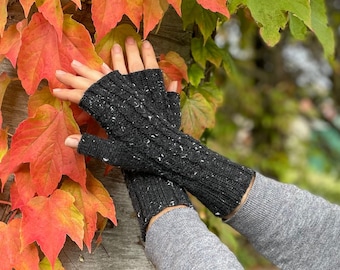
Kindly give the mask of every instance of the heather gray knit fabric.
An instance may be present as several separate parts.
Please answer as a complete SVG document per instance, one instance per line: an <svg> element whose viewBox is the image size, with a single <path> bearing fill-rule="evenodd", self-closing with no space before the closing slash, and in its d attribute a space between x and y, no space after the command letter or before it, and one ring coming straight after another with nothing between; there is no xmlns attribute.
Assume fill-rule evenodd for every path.
<svg viewBox="0 0 340 270"><path fill-rule="evenodd" d="M282 269L317 270L329 270L340 269L340 206L328 202L322 198L300 189L293 185L283 184L271 179L265 177L257 173L256 180L246 203L242 208L228 223L242 234L247 237L256 249L276 265Z"/></svg>
<svg viewBox="0 0 340 270"><path fill-rule="evenodd" d="M232 270L239 270L243 268L235 256L219 239L215 234L211 233L200 219L196 211L189 208L180 208L171 211L165 214L155 221L147 233L146 238L146 244L145 248L146 254L150 261L155 265L156 269L163 270L219 270L223 269Z"/></svg>
<svg viewBox="0 0 340 270"><path fill-rule="evenodd" d="M160 91L158 87L153 87L151 91L145 91L162 80L158 70L145 70L140 73L149 78L147 83L139 83L137 79L131 79L134 73L129 76L123 76L116 71L110 73L94 84L86 91L80 102L80 106L94 117L108 133L109 140L104 140L88 134L83 135L78 148L79 152L102 160L110 164L120 166L124 169L150 173L163 177L178 184L183 187L195 196L217 216L224 216L228 214L238 206L254 175L254 171L231 161L207 148L198 141L179 131L174 123L170 123L165 116L168 112L163 110L165 104L169 102L165 91Z"/></svg>
<svg viewBox="0 0 340 270"><path fill-rule="evenodd" d="M242 234L247 237L256 249L281 269L294 270L331 270L340 269L340 206L332 204L321 198L300 189L293 185L282 184L258 173L246 203L228 223ZM241 268L236 259L230 251L221 249L222 244L213 238L208 230L190 209L177 209L176 213L172 211L161 217L151 226L146 236L146 252L149 259L161 270L186 269L212 269L216 270L225 269L233 270Z"/></svg>

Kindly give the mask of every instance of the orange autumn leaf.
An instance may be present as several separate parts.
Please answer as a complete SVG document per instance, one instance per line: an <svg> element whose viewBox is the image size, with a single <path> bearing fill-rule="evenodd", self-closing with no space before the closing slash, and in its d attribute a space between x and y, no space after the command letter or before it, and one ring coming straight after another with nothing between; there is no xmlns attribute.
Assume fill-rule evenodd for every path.
<svg viewBox="0 0 340 270"><path fill-rule="evenodd" d="M57 98L51 94L50 89L47 87L42 87L39 91L35 92L35 94L30 96L28 102L28 116L33 118L39 108L40 107L45 104L49 104L50 105L58 110L61 110L63 105L62 101Z"/></svg>
<svg viewBox="0 0 340 270"><path fill-rule="evenodd" d="M65 269L62 265L61 261L58 259L56 259L56 261L54 265L53 264L53 268L52 266L46 257L45 257L40 261L39 266L39 270L63 270Z"/></svg>
<svg viewBox="0 0 340 270"><path fill-rule="evenodd" d="M178 81L178 87L177 91L180 92L181 90L181 83L182 79L188 81L187 68L187 66L184 60L178 53L171 51L165 55L161 55L160 57L159 66L162 70L164 73L164 80L166 89L168 89L169 85L171 81Z"/></svg>
<svg viewBox="0 0 340 270"><path fill-rule="evenodd" d="M40 13L35 13L30 22L23 32L22 37L22 45L18 57L18 76L24 88L28 94L33 94L36 90L39 84L42 79L47 79L49 83L50 89L62 86L55 77L55 70L60 69L70 72L73 72L70 66L71 62L75 59L92 68L99 70L102 63L102 61L95 52L89 33L83 25L72 19L70 15L64 15L63 34L61 42L59 42L56 31Z"/></svg>
<svg viewBox="0 0 340 270"><path fill-rule="evenodd" d="M34 197L36 191L36 187L32 181L32 177L31 177L29 168L29 164L23 164L15 173L15 181L11 186L10 191L10 195L12 204L11 206L12 210L16 209L20 209L22 206L26 205L29 200Z"/></svg>
<svg viewBox="0 0 340 270"><path fill-rule="evenodd" d="M182 0L168 0L168 3L171 4L179 16L182 16L181 7Z"/></svg>
<svg viewBox="0 0 340 270"><path fill-rule="evenodd" d="M198 2L204 9L208 9L214 12L217 12L222 14L228 18L230 17L230 14L228 9L227 6L226 0L217 0L213 1L209 0L197 0L197 4Z"/></svg>
<svg viewBox="0 0 340 270"><path fill-rule="evenodd" d="M7 75L8 74L4 72L0 74L0 109L3 101L3 98L7 89L7 88L11 81L10 77ZM1 129L2 122L1 120L0 127Z"/></svg>
<svg viewBox="0 0 340 270"><path fill-rule="evenodd" d="M155 27L160 21L162 18L169 5L167 1L165 0L144 0L143 3L143 19L144 31L143 36L145 40L148 35Z"/></svg>
<svg viewBox="0 0 340 270"><path fill-rule="evenodd" d="M0 180L1 184L0 188L0 192L3 192L4 190L5 185L8 179L11 174L11 172L9 168L10 166L9 159L10 161L10 149L4 156L1 161L0 164Z"/></svg>
<svg viewBox="0 0 340 270"><path fill-rule="evenodd" d="M85 188L86 175L85 168L84 157L72 149L64 145L65 138L69 135L79 133L79 129L74 120L70 108L64 105L62 110L57 110L47 103L39 108L34 116L27 119L19 125L12 139L10 162L11 169L23 163L30 162L30 169L34 185L35 185L37 194L47 196L51 194L57 186L60 180L62 175L67 175L75 181Z"/></svg>
<svg viewBox="0 0 340 270"><path fill-rule="evenodd" d="M7 152L8 150L8 136L7 134L8 128L2 129L2 124L3 120L1 110L0 113L0 162ZM7 74L5 73L1 73L0 76L0 109L1 107L6 90L11 80Z"/></svg>
<svg viewBox="0 0 340 270"><path fill-rule="evenodd" d="M58 189L49 197L40 196L32 198L26 205L21 208L22 212L21 235L23 249L24 248L35 241L53 266L65 242L67 234L82 250L83 245L82 244L84 233L84 225L83 216L74 205L74 197L67 192Z"/></svg>
<svg viewBox="0 0 340 270"><path fill-rule="evenodd" d="M5 26L7 22L7 8L8 0L0 0L0 38L1 36L2 38L5 27Z"/></svg>
<svg viewBox="0 0 340 270"><path fill-rule="evenodd" d="M138 30L142 17L143 8L142 4L142 0L123 0L119 1L115 0L92 0L92 17L94 25L96 29L96 39L97 41L101 40L104 36L120 22L124 14L129 17Z"/></svg>
<svg viewBox="0 0 340 270"><path fill-rule="evenodd" d="M11 63L13 67L16 67L16 64L18 55L21 45L21 35L23 30L26 26L27 24L27 20L25 19L16 24L10 25L4 33L2 38L0 40L0 55L4 55Z"/></svg>
<svg viewBox="0 0 340 270"><path fill-rule="evenodd" d="M31 7L35 1L36 0L19 0L20 3L24 11L25 17L26 19L28 16L29 12L31 8Z"/></svg>
<svg viewBox="0 0 340 270"><path fill-rule="evenodd" d="M39 270L39 257L37 247L33 244L29 245L22 249L21 247L20 232L21 219L14 219L7 224L0 222L0 270L17 269L22 269Z"/></svg>
<svg viewBox="0 0 340 270"><path fill-rule="evenodd" d="M54 28L56 32L59 39L60 40L62 39L63 25L63 13L61 5L60 0L35 0L36 4L38 8L39 12L41 12L44 17Z"/></svg>
<svg viewBox="0 0 340 270"><path fill-rule="evenodd" d="M8 133L8 128L3 129L1 128L2 124L2 115L0 110L0 163L1 161L7 152L8 150L8 136L7 131Z"/></svg>
<svg viewBox="0 0 340 270"><path fill-rule="evenodd" d="M62 185L61 189L68 192L74 196L75 200L75 205L84 216L85 224L84 230L85 230L84 238L84 242L91 253L91 243L95 233L97 229L97 213L99 213L104 217L109 218L116 226L117 224L115 209L112 199L109 194L100 181L98 181L88 170L87 175L87 190L82 189L78 184L70 180L65 180Z"/></svg>

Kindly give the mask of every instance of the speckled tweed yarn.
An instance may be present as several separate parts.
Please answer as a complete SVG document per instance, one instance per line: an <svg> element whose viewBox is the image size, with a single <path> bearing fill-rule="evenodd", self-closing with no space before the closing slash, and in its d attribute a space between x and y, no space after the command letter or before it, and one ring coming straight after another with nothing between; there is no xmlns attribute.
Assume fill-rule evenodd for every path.
<svg viewBox="0 0 340 270"><path fill-rule="evenodd" d="M102 160L125 169L156 174L176 183L183 187L195 196L217 216L226 216L238 206L255 172L248 168L235 163L211 150L196 140L180 131L163 116L166 112L159 110L168 102L166 93L155 87L152 91L145 92L144 86L137 84L127 76L123 76L115 70L88 88L80 102L80 106L94 117L108 133L109 139L101 139L89 134L84 134L78 148L79 152ZM150 70L147 73L146 77L150 77L154 71Z"/></svg>
<svg viewBox="0 0 340 270"><path fill-rule="evenodd" d="M142 238L145 242L146 230L151 218L169 206L184 205L191 207L192 205L185 190L180 187L179 185L154 174L124 170L124 174L125 180L133 206L136 212L137 217L140 226ZM135 84L140 86L146 97L152 100L159 111L164 112L164 116L175 128L179 129L180 125L180 117L179 95L173 92L166 93L166 98L162 97L165 91L161 72L158 68L157 70L149 70L142 72L137 72L127 75L129 80ZM158 100L164 98L165 102L158 102Z"/></svg>

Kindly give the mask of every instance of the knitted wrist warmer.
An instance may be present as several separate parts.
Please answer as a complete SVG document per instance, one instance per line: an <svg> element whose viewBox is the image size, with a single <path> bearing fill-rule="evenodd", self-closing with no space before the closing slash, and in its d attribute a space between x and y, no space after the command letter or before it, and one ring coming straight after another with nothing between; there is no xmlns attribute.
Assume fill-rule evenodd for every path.
<svg viewBox="0 0 340 270"><path fill-rule="evenodd" d="M156 215L164 209L171 206L184 205L192 207L191 203L185 191L176 184L161 177L152 174L140 172L133 172L128 170L124 170L125 181L129 192L133 207L134 207L140 227L143 241L145 241L146 229L152 217ZM180 116L179 95L176 93L167 92L167 102L157 102L163 99L162 95L164 94L165 90L161 74L160 70L147 70L144 72L140 72L132 73L127 75L128 79L133 83L140 86L143 91L145 96L156 106L158 111L162 112L164 117L169 120L173 127L178 129L180 126Z"/></svg>
<svg viewBox="0 0 340 270"><path fill-rule="evenodd" d="M179 205L184 205L189 207L193 207L185 191L175 183L166 180L161 177L145 173L138 172L134 173L131 172L125 175L125 179L133 206L137 215L141 231L142 240L145 241L146 230L151 218L163 210L168 207Z"/></svg>
<svg viewBox="0 0 340 270"><path fill-rule="evenodd" d="M107 140L98 138L88 134L84 134L79 144L78 151L96 158L100 158L106 162L127 169L156 174L176 183L185 188L196 197L217 216L226 216L238 206L254 175L254 171L231 161L207 148L198 141L181 132L163 116L168 112L159 109L166 107L171 108L171 101L164 90L157 94L145 93L145 90L130 79L114 71L101 79L87 90L80 102L80 106L94 117L106 130L109 136ZM162 79L156 75L151 78L157 81L152 84L156 85L158 80ZM153 74L154 70L145 71ZM154 87L153 91L158 91L158 88Z"/></svg>

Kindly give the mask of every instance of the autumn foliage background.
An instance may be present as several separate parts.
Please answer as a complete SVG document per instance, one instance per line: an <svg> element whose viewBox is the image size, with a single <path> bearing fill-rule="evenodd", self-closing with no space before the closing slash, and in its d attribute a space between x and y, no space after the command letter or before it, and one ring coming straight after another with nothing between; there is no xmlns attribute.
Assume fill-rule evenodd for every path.
<svg viewBox="0 0 340 270"><path fill-rule="evenodd" d="M62 268L58 256L68 235L82 250L84 243L90 253L95 232L104 229L107 219L117 225L114 204L104 186L87 170L85 158L63 144L68 135L84 131L101 136L106 136L95 121L73 104L58 100L51 95L51 89L63 86L55 79L55 71L60 69L73 73L70 64L74 59L98 70L104 61L112 68L110 50L114 43L120 43L123 47L126 36L132 36L139 42L144 38L157 37L166 14L170 12L179 19L179 24L174 23L174 30L184 34L186 38L176 46L171 46L171 37L159 36L164 45L158 47L159 64L164 73L165 84L172 80L181 82L178 91L181 95L182 119L182 130L196 138L206 138L207 132L215 126L217 109L222 103L224 94L222 90L226 80L232 81L237 85L241 77L233 58L226 48L217 44L216 37L232 16L241 16L246 26L253 25L268 49L279 43L284 29L288 28L292 39L305 40L312 36L322 48L323 55L328 61L333 62L335 44L333 30L329 27L324 0L275 1L255 0L212 1L208 0L124 0L120 1L104 0L81 1L39 0L14 1L0 0L0 61L9 61L17 73L17 79L3 72L0 75L0 106L6 91L11 91L11 83L18 79L29 97L27 112L28 116L17 128L14 134L9 134L6 126L2 126L2 118L0 114L0 175L2 192L9 177L15 176L10 188L10 201L1 201L0 203L10 205L13 214L0 222L0 269L48 269L51 265L55 269ZM7 9L15 3L21 6L22 20L9 24L7 16ZM216 230L216 225L211 229Z"/></svg>

